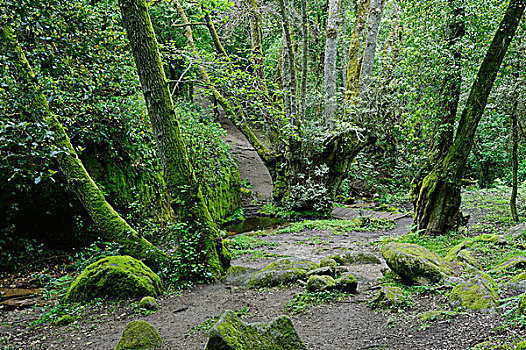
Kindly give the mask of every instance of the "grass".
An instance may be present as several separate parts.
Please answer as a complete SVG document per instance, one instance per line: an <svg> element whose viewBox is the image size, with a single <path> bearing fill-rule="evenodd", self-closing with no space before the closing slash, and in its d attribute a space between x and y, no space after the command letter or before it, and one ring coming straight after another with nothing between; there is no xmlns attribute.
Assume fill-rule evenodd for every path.
<svg viewBox="0 0 526 350"><path fill-rule="evenodd" d="M244 255L249 254L253 254L257 252L256 248L267 248L272 250L280 244L276 242L267 242L260 239L251 235L236 235L227 240L227 246L231 253L233 258L237 258Z"/></svg>
<svg viewBox="0 0 526 350"><path fill-rule="evenodd" d="M299 233L307 230L326 231L331 231L335 234L344 234L359 231L389 230L395 227L395 223L391 220L363 217L350 220L339 220L335 219L327 220L307 220L299 222L295 222L284 228L277 231L278 234L289 233Z"/></svg>

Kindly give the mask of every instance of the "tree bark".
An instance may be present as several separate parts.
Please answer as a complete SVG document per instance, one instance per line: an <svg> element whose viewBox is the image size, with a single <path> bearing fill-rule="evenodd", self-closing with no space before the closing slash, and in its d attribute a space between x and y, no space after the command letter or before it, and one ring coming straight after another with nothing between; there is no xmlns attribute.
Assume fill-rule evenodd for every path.
<svg viewBox="0 0 526 350"><path fill-rule="evenodd" d="M458 126L456 136L444 159L425 177L416 203L414 220L417 230L424 230L427 234L434 235L444 234L459 224L464 223L460 212L461 194L461 182L467 160L473 144L476 130L485 108L489 96L501 64L518 27L526 4L526 0L510 0L504 16L495 34L478 72L477 76L472 86Z"/></svg>
<svg viewBox="0 0 526 350"><path fill-rule="evenodd" d="M307 14L307 4L306 0L301 0L301 7L302 23L301 27L302 31L302 67L301 78L300 105L300 120L305 120L306 110L306 94L307 90L308 70L308 32L307 23L308 19Z"/></svg>
<svg viewBox="0 0 526 350"><path fill-rule="evenodd" d="M222 242L218 227L212 220L204 201L200 187L188 158L186 148L182 138L172 99L168 87L157 43L149 15L147 2L143 0L119 0L121 11L135 61L154 133L156 138L160 160L164 173L164 177L171 200L171 205L179 221L185 224L189 232L199 232L200 236L198 249L202 254L200 261L208 266L210 271L217 276L224 272L229 266L230 261Z"/></svg>
<svg viewBox="0 0 526 350"><path fill-rule="evenodd" d="M362 71L360 77L360 87L359 91L362 92L366 90L370 84L370 79L368 78L372 75L376 53L379 29L382 17L385 0L371 0L370 5L369 23L367 37L362 66Z"/></svg>
<svg viewBox="0 0 526 350"><path fill-rule="evenodd" d="M258 84L262 91L266 94L268 93L264 70L264 58L262 45L263 39L263 32L261 26L261 14L256 0L246 0L249 16L249 20L251 32L252 58L255 68L256 75L258 80Z"/></svg>
<svg viewBox="0 0 526 350"><path fill-rule="evenodd" d="M364 32L367 21L369 4L370 0L358 0L358 2L354 27L351 35L348 54L348 58L346 78L346 92L345 100L347 104L357 97L359 86L359 78L361 70L361 57L363 37Z"/></svg>
<svg viewBox="0 0 526 350"><path fill-rule="evenodd" d="M326 40L324 62L324 77L325 99L325 125L331 130L334 126L334 122L336 115L337 100L336 91L337 86L336 77L337 52L338 48L338 39L340 20L340 0L329 0L328 18L326 34Z"/></svg>
<svg viewBox="0 0 526 350"><path fill-rule="evenodd" d="M118 243L122 245L124 253L146 262L153 270L159 270L162 264L168 261L166 255L137 233L112 207L106 200L98 187L85 169L74 148L64 128L50 109L47 100L41 91L34 73L28 61L13 32L12 28L3 24L0 29L1 46L8 54L15 68L20 86L30 101L27 111L33 119L46 125L54 134L54 141L58 149L63 150L56 157L58 163L61 170L66 177L69 189L73 191L97 226L101 229L104 240Z"/></svg>
<svg viewBox="0 0 526 350"><path fill-rule="evenodd" d="M517 209L516 202L518 190L518 119L516 111L517 111L518 100L515 100L514 105L514 109L512 113L511 119L512 135L512 148L511 152L512 168L512 190L509 201L511 214L513 222L519 222L519 217Z"/></svg>

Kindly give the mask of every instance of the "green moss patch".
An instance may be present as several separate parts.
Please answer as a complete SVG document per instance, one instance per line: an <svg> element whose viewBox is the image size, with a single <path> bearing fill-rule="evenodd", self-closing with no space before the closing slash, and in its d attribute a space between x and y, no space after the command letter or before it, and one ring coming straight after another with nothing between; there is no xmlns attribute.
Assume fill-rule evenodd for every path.
<svg viewBox="0 0 526 350"><path fill-rule="evenodd" d="M96 298L115 299L119 299L138 298L146 296L157 296L162 293L163 289L160 278L149 268L144 263L129 256L111 256L98 261L90 265L77 277L64 297L64 302L74 302L89 301Z"/></svg>
<svg viewBox="0 0 526 350"><path fill-rule="evenodd" d="M302 350L306 350L307 348L296 332L291 320L286 316L281 316L270 323L266 324L245 324L233 311L226 311L221 317L218 322L210 331L210 336L204 350Z"/></svg>

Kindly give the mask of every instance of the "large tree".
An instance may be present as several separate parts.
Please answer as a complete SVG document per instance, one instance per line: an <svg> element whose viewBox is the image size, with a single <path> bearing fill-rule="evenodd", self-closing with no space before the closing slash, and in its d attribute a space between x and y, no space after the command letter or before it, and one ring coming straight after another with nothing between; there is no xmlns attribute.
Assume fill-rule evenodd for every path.
<svg viewBox="0 0 526 350"><path fill-rule="evenodd" d="M28 100L26 111L33 119L42 123L54 134L54 141L56 148L62 150L55 155L60 168L66 178L69 187L75 194L93 220L99 227L104 240L118 243L122 245L124 253L143 260L151 267L158 270L163 262L167 262L167 258L162 252L141 236L111 207L98 187L87 172L77 154L65 130L55 115L50 109L46 98L42 92L41 87L22 49L17 40L11 27L4 23L0 23L0 48L6 52L12 64L13 74L19 83L19 87Z"/></svg>
<svg viewBox="0 0 526 350"><path fill-rule="evenodd" d="M461 184L468 157L473 145L476 130L485 108L489 96L501 64L518 27L526 5L526 0L510 0L504 16L496 32L485 56L480 66L458 125L455 137L451 145L443 155L423 180L418 192L418 197L416 201L414 221L417 230L423 230L427 233L433 235L444 234L464 220L460 211L461 195Z"/></svg>
<svg viewBox="0 0 526 350"><path fill-rule="evenodd" d="M151 22L148 10L149 4L144 0L119 0L121 11L135 61L153 130L156 140L170 202L179 222L185 224L185 228L190 234L199 233L198 251L201 253L200 260L208 266L211 272L217 276L224 272L230 263L228 253L224 247L218 227L213 221L203 199L201 190L188 157L179 126L160 55L159 48Z"/></svg>

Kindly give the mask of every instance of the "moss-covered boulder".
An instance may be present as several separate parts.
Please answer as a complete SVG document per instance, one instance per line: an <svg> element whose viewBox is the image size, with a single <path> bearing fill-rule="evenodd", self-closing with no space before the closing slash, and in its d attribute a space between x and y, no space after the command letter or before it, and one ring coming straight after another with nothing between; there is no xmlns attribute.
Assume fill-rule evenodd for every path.
<svg viewBox="0 0 526 350"><path fill-rule="evenodd" d="M54 325L60 327L68 325L74 322L75 320L75 318L70 315L66 314L61 317L56 321L55 320Z"/></svg>
<svg viewBox="0 0 526 350"><path fill-rule="evenodd" d="M160 278L149 268L144 263L129 256L111 256L100 260L88 266L75 280L67 292L64 298L64 302L79 302L92 300L96 298L117 299L140 298L146 296L157 296L161 294L163 290Z"/></svg>
<svg viewBox="0 0 526 350"><path fill-rule="evenodd" d="M119 340L115 350L151 350L160 348L162 344L162 340L159 333L152 325L145 321L141 320L134 320L127 324Z"/></svg>
<svg viewBox="0 0 526 350"><path fill-rule="evenodd" d="M526 315L526 293L524 293L521 298L519 303L518 312L519 315Z"/></svg>
<svg viewBox="0 0 526 350"><path fill-rule="evenodd" d="M228 284L239 286L245 285L248 279L250 279L253 275L259 271L258 269L254 268L235 265L230 267L223 278L223 281Z"/></svg>
<svg viewBox="0 0 526 350"><path fill-rule="evenodd" d="M372 307L383 308L390 308L402 306L406 304L407 300L401 288L394 286L382 286L376 295L372 298L371 303Z"/></svg>
<svg viewBox="0 0 526 350"><path fill-rule="evenodd" d="M154 297L150 296L146 296L141 299L139 303L139 307L148 310L155 311L159 309L160 307L158 303Z"/></svg>
<svg viewBox="0 0 526 350"><path fill-rule="evenodd" d="M317 275L321 276L325 275L329 276L334 277L335 272L335 268L327 266L323 267L322 267L311 270L307 272L307 277L314 276L312 275Z"/></svg>
<svg viewBox="0 0 526 350"><path fill-rule="evenodd" d="M451 291L448 296L452 306L455 307L464 307L469 309L493 312L496 310L498 295L494 288L496 285L492 278L485 274L480 273L480 274L468 281L457 284Z"/></svg>
<svg viewBox="0 0 526 350"><path fill-rule="evenodd" d="M445 260L449 262L455 260L458 254L461 250L465 250L473 245L474 241L473 239L468 239L458 244L449 250L447 254L444 259Z"/></svg>
<svg viewBox="0 0 526 350"><path fill-rule="evenodd" d="M515 350L526 350L526 340L519 342L516 346Z"/></svg>
<svg viewBox="0 0 526 350"><path fill-rule="evenodd" d="M326 258L325 258L320 261L320 266L321 268L326 267L332 268L332 269L336 268L339 264L336 260L330 257Z"/></svg>
<svg viewBox="0 0 526 350"><path fill-rule="evenodd" d="M449 263L436 254L425 248L415 244L393 242L386 245L382 250L382 254L388 266L408 284L419 284L426 285L440 282L448 276L454 273Z"/></svg>
<svg viewBox="0 0 526 350"><path fill-rule="evenodd" d="M319 276L321 275L313 275L309 277L309 278L306 285L307 290L311 291L312 292L316 292L333 289L336 285L335 281L331 276L325 275Z"/></svg>
<svg viewBox="0 0 526 350"><path fill-rule="evenodd" d="M355 265L376 264L381 264L380 258L373 253L368 252L356 251L348 251L341 254L331 256L325 259L332 259L336 261L340 265Z"/></svg>
<svg viewBox="0 0 526 350"><path fill-rule="evenodd" d="M209 338L204 350L307 350L307 348L296 332L291 320L286 316L281 316L267 324L260 323L256 324L245 324L233 311L226 311L220 318L218 322L209 332Z"/></svg>
<svg viewBox="0 0 526 350"><path fill-rule="evenodd" d="M493 269L498 272L510 271L516 269L526 269L526 257L524 256L518 256L512 258Z"/></svg>
<svg viewBox="0 0 526 350"><path fill-rule="evenodd" d="M513 290L520 292L526 292L526 272L521 272L510 280L506 285L507 288Z"/></svg>
<svg viewBox="0 0 526 350"><path fill-rule="evenodd" d="M346 293L356 293L357 289L357 278L351 273L345 273L340 277L335 280L336 287L335 285L336 289Z"/></svg>
<svg viewBox="0 0 526 350"><path fill-rule="evenodd" d="M266 267L256 273L248 279L246 285L253 288L269 287L292 283L300 279L306 279L307 272L311 270L319 267L319 265L305 259L291 258L282 258L270 264Z"/></svg>

